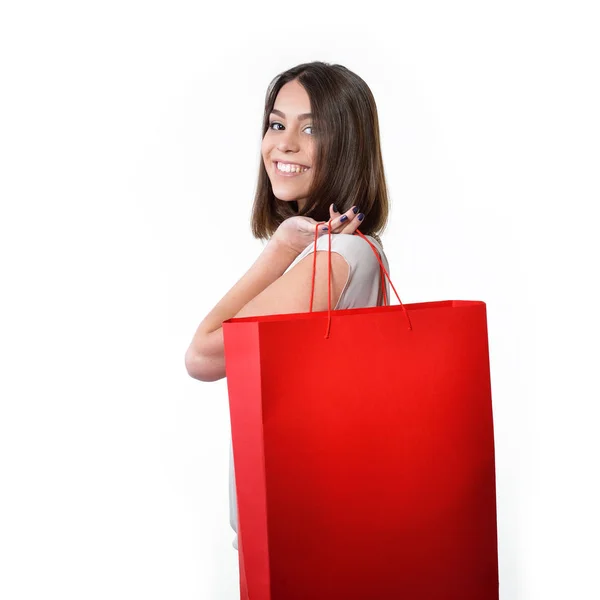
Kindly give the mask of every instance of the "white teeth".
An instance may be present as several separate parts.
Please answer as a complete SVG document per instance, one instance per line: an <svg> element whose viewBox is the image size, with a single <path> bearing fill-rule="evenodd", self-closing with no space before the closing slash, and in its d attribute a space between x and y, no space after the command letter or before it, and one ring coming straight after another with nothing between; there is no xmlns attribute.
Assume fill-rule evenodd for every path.
<svg viewBox="0 0 600 600"><path fill-rule="evenodd" d="M302 167L299 165L293 165L281 163L277 162L277 166L278 170L285 172L296 172L294 173L304 172L308 170L308 168L306 167Z"/></svg>

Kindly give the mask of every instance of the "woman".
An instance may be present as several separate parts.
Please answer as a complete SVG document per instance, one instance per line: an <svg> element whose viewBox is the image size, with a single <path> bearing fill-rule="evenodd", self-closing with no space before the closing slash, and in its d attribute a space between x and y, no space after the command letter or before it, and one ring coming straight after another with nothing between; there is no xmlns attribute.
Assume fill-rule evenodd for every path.
<svg viewBox="0 0 600 600"><path fill-rule="evenodd" d="M359 227L376 247L388 272L389 265L378 236L388 220L388 201L380 145L376 105L370 89L362 79L341 65L313 62L299 65L280 74L270 84L266 97L262 131L261 162L252 215L252 235L269 241L261 254L247 272L216 305L199 325L185 356L186 367L190 376L202 381L214 381L226 377L222 322L233 317L308 312L313 269L314 236L318 226L317 252L313 312L328 309L328 226L331 231L331 304L336 310L383 305L379 263L370 245L355 232ZM230 494L231 526L237 531L234 471L230 461ZM389 284L386 280L386 292L389 299Z"/></svg>

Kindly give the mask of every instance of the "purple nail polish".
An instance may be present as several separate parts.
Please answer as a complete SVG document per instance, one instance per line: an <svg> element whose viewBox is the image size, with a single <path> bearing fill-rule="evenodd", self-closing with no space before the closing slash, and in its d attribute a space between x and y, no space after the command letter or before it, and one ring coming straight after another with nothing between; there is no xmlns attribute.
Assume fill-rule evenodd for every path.
<svg viewBox="0 0 600 600"><path fill-rule="evenodd" d="M362 221L363 220L365 215L362 213L361 213L357 215L357 219L360 221Z"/></svg>
<svg viewBox="0 0 600 600"><path fill-rule="evenodd" d="M348 220L348 216L347 215L343 215L340 220L341 224L342 223Z"/></svg>

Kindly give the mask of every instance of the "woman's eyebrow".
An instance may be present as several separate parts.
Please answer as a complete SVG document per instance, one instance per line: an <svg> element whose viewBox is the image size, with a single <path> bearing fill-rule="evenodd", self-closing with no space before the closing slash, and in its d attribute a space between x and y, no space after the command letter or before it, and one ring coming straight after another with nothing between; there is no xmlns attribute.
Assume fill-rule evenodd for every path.
<svg viewBox="0 0 600 600"><path fill-rule="evenodd" d="M299 114L297 118L299 121L305 119L311 118L312 117L312 113L308 112L310 113L305 113ZM286 115L282 112L276 109L271 110L271 114L275 114L285 119Z"/></svg>

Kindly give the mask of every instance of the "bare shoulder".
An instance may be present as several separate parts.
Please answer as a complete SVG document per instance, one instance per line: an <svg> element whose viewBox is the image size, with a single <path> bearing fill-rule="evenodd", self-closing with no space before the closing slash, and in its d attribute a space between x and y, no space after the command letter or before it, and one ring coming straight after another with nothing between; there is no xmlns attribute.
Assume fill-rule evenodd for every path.
<svg viewBox="0 0 600 600"><path fill-rule="evenodd" d="M372 239L368 240L359 235L341 234L331 234L331 251L342 255L351 266L360 263L366 263L366 266L371 266L378 265L377 255L382 251L377 243ZM317 242L317 252L323 251L327 252L329 249L329 237L325 235L319 238ZM306 250L308 254L313 250L312 246Z"/></svg>

